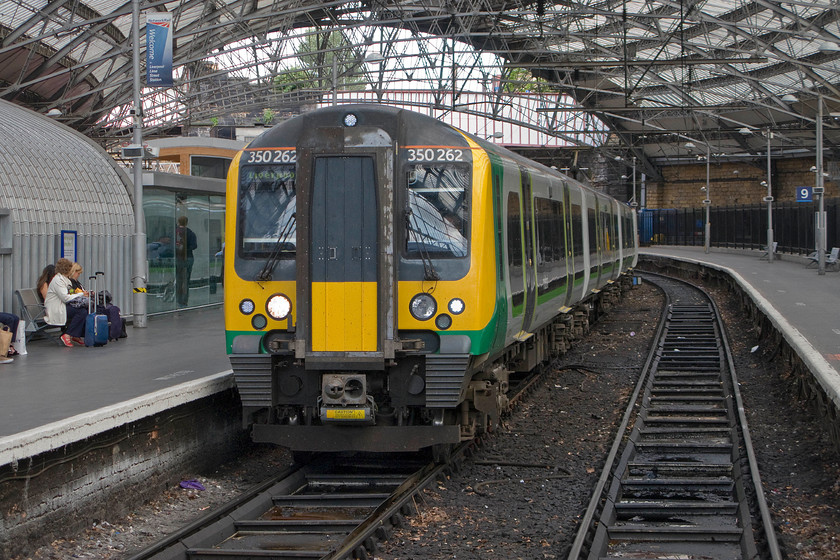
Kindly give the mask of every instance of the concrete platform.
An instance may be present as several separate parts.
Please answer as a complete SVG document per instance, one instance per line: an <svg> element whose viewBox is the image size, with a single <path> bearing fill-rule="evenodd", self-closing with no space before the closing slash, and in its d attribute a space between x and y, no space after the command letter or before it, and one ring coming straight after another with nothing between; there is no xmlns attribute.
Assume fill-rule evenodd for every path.
<svg viewBox="0 0 840 560"><path fill-rule="evenodd" d="M172 408L231 388L234 380L224 348L223 310L217 307L149 318L147 329L127 328L129 337L101 348L61 347L48 339L28 343L28 355L17 357L12 364L0 365L0 466L50 451ZM821 277L802 257L785 256L771 263L760 259L761 252L713 250L706 255L701 247L658 247L644 249L642 254L693 263L725 272L737 281L800 356L830 400L840 409L840 273L830 271Z"/></svg>
<svg viewBox="0 0 840 560"><path fill-rule="evenodd" d="M15 357L14 363L0 365L0 466L75 442L105 431L232 387L233 377L224 347L224 327L223 310L219 307L186 311L150 318L146 328L127 327L128 337L99 348L63 347L49 340L27 342L28 355Z"/></svg>
<svg viewBox="0 0 840 560"><path fill-rule="evenodd" d="M642 249L642 254L701 264L706 267L726 272L739 284L797 353L835 406L840 410L840 307L840 273L828 269L824 275L819 275L817 268L807 268L808 260L803 257L781 254L780 259L772 262L760 258L763 252L755 251L711 249L707 255L701 247L654 247Z"/></svg>

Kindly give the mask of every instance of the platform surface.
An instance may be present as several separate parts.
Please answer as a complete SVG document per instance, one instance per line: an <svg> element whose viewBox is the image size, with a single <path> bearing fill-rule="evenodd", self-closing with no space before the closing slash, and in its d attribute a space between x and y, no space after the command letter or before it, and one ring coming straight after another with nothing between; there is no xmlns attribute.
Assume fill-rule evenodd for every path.
<svg viewBox="0 0 840 560"><path fill-rule="evenodd" d="M148 318L147 328L128 327L128 338L97 348L65 348L49 340L29 341L28 355L16 357L12 364L0 364L0 465L52 449L233 386L229 360L225 354L223 309L215 307ZM840 408L840 272L828 271L822 276L802 258L786 256L771 263L760 259L761 252L712 250L705 254L702 247L655 247L642 249L642 253L695 262L725 270L736 277L752 295L792 343Z"/></svg>
<svg viewBox="0 0 840 560"><path fill-rule="evenodd" d="M161 391L184 386L184 400L191 398L187 395L208 378L230 377L230 364L226 355L223 312L221 307L185 311L149 318L146 328L127 327L128 337L99 348L78 347L68 348L44 339L27 342L27 355L15 357L13 363L0 365L0 459L4 450L1 445L9 442L9 437L29 432L30 439L36 437L39 429L74 418L83 421L84 416L101 409L110 409L110 416L121 415L113 408L133 402L126 407L143 408L143 396L157 394ZM179 401L177 389L171 401L174 405Z"/></svg>
<svg viewBox="0 0 840 560"><path fill-rule="evenodd" d="M643 249L642 253L708 263L735 271L759 293L802 334L835 370L840 366L840 272L829 270L820 276L816 267L807 268L807 259L781 254L781 260L770 261L759 257L764 253L757 251L738 251L728 252L712 249L707 253L700 247L653 247Z"/></svg>

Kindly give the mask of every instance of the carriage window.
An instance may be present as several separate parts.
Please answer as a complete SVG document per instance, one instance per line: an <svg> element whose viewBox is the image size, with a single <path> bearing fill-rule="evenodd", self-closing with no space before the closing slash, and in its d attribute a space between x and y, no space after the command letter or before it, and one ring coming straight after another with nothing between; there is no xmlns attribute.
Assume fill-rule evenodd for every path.
<svg viewBox="0 0 840 560"><path fill-rule="evenodd" d="M468 253L469 227L469 197L470 174L468 166L440 166L436 164L418 164L410 167L407 174L408 198L408 211L406 215L406 243L405 250L407 258L457 258L466 257Z"/></svg>
<svg viewBox="0 0 840 560"><path fill-rule="evenodd" d="M519 201L519 197L517 193L511 192L508 196L507 225L508 227L508 263L510 269L522 267L522 247L521 222Z"/></svg>
<svg viewBox="0 0 840 560"><path fill-rule="evenodd" d="M566 253L565 233L563 227L564 222L563 207L561 202L542 198L535 198L536 207L537 239L539 249L538 254L538 262L540 266L555 262L564 261Z"/></svg>
<svg viewBox="0 0 840 560"><path fill-rule="evenodd" d="M596 212L594 208L587 208L588 232L590 247L589 245L590 255L597 255L601 251L600 242L600 238L598 235L598 230L596 220Z"/></svg>
<svg viewBox="0 0 840 560"><path fill-rule="evenodd" d="M240 253L243 258L263 258L275 254L281 259L294 258L296 249L296 225L295 221L296 201L295 179L296 174L294 165L282 166L248 166L242 168L240 180L239 207L239 230Z"/></svg>
<svg viewBox="0 0 840 560"><path fill-rule="evenodd" d="M582 256L584 253L583 237L582 212L581 204L571 204L573 251L574 256Z"/></svg>

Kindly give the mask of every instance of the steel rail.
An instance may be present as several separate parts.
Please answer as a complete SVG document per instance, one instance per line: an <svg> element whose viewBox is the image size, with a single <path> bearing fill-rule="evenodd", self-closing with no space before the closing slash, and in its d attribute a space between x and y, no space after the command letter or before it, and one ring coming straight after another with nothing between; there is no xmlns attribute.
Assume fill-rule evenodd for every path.
<svg viewBox="0 0 840 560"><path fill-rule="evenodd" d="M668 298L671 291L676 303L666 303L668 321L661 321L655 342L624 417L626 421L634 409L640 410L631 431L627 422L621 426L568 556L570 560L603 558L610 554L692 554L696 551L723 554L728 558L781 558L759 474L728 339L719 310L706 292L682 280L664 277L661 288ZM750 484L757 506L748 506ZM765 551L760 554L756 541L760 534ZM755 518L760 518L761 533L756 532ZM745 458L749 466L749 477L742 468ZM618 449L623 445L624 452L617 460ZM638 387L644 383L644 397ZM606 480L613 480L608 492Z"/></svg>
<svg viewBox="0 0 840 560"><path fill-rule="evenodd" d="M592 498L580 523L580 528L573 543L568 556L569 560L577 560L581 554L588 532L588 528L592 523L600 503L601 497L611 476L613 467L619 452L623 447L623 438L619 437L614 440L600 477L593 491ZM652 364L656 357L657 346L656 342L660 338L666 323L665 319L670 305L668 294L663 291L664 299L659 323L653 337L653 342L633 392L628 401L631 405L626 409L621 422L617 429L618 434L625 433L634 414L635 406L632 404L638 402L640 394L646 385Z"/></svg>
<svg viewBox="0 0 840 560"><path fill-rule="evenodd" d="M729 343L728 336L722 336L722 342L724 346L733 383L733 396L735 400L747 456L753 485L756 490L756 499L760 514L764 533L772 560L781 560L782 557L772 522L772 517L763 491L763 487L748 424L733 358ZM727 331L714 300L710 299L713 307L722 333Z"/></svg>
<svg viewBox="0 0 840 560"><path fill-rule="evenodd" d="M300 469L301 465L295 464L272 477L256 485L237 497L179 529L127 559L128 560L146 560L181 541L201 529L228 515L243 505L274 486L281 480L289 477Z"/></svg>

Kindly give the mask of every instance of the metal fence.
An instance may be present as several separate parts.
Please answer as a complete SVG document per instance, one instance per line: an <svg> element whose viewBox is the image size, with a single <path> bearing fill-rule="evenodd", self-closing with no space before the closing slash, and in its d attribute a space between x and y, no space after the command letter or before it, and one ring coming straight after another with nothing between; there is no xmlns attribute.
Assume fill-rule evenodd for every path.
<svg viewBox="0 0 840 560"><path fill-rule="evenodd" d="M767 206L758 204L726 207L712 207L710 211L710 245L719 247L757 249L766 246L767 232ZM645 209L640 211L640 244L645 245L704 245L705 208L684 209ZM777 251L795 254L808 254L816 249L815 225L817 204L801 202L774 203L772 212L774 239L778 244ZM840 199L825 199L826 223L826 250L840 245L840 226L837 221L840 210Z"/></svg>

